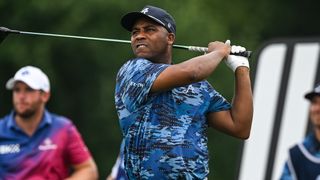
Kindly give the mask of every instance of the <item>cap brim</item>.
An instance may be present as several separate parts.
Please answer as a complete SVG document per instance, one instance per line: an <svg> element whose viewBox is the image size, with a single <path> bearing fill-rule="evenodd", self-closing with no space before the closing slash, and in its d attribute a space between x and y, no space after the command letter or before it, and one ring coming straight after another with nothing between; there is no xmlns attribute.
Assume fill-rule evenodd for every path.
<svg viewBox="0 0 320 180"><path fill-rule="evenodd" d="M133 26L134 24L139 18L144 17L145 17L152 20L153 21L163 26L165 25L162 22L156 18L152 16L150 16L140 12L131 12L123 16L121 20L121 24L126 30L131 31L132 31Z"/></svg>
<svg viewBox="0 0 320 180"><path fill-rule="evenodd" d="M40 88L35 84L32 82L25 79L16 79L12 78L8 80L6 84L6 87L8 90L12 90L16 82L22 82L29 86L31 88L35 90L39 90L42 88ZM48 90L43 90L46 91Z"/></svg>
<svg viewBox="0 0 320 180"><path fill-rule="evenodd" d="M312 100L312 98L316 96L320 96L320 93L312 92L308 93L305 95L305 97L306 99L311 100Z"/></svg>
<svg viewBox="0 0 320 180"><path fill-rule="evenodd" d="M8 80L6 84L6 89L11 90L13 89L15 81L14 78L12 78Z"/></svg>
<svg viewBox="0 0 320 180"><path fill-rule="evenodd" d="M126 30L131 31L132 31L132 28L137 19L142 18L140 17L145 17L149 18L150 17L140 12L131 12L123 16L121 20L121 24Z"/></svg>

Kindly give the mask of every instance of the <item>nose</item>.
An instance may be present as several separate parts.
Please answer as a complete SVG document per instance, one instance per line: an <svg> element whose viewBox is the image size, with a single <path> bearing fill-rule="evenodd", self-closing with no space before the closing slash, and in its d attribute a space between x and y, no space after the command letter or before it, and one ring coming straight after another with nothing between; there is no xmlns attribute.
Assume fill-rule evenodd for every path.
<svg viewBox="0 0 320 180"><path fill-rule="evenodd" d="M134 37L134 39L139 40L144 39L145 38L145 34L144 31L139 31L139 33L138 31Z"/></svg>

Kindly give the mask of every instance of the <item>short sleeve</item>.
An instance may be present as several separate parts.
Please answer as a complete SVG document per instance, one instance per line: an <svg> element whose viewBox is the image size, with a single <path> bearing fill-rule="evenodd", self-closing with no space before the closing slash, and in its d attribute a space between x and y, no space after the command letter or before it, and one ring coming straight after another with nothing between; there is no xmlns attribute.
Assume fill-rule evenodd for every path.
<svg viewBox="0 0 320 180"><path fill-rule="evenodd" d="M73 124L71 124L68 130L68 135L67 154L68 158L71 164L75 165L80 164L89 159L90 157L91 159L91 155L80 134L76 128Z"/></svg>
<svg viewBox="0 0 320 180"><path fill-rule="evenodd" d="M231 108L231 104L219 93L217 91L213 90L210 95L211 95L211 102L208 109L209 112L215 112L229 110Z"/></svg>

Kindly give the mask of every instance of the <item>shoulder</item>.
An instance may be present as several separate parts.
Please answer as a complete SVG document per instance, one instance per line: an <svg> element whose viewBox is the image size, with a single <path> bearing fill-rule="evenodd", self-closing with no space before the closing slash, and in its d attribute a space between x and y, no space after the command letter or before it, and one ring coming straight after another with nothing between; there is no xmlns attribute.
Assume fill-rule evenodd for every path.
<svg viewBox="0 0 320 180"><path fill-rule="evenodd" d="M9 114L5 116L0 118L0 131L3 132L3 130L7 128L9 120L10 120L10 114Z"/></svg>
<svg viewBox="0 0 320 180"><path fill-rule="evenodd" d="M304 139L302 143L303 146L305 146L305 148L313 151L316 148L314 147L319 147L320 142L316 139L314 132L312 132L308 134Z"/></svg>
<svg viewBox="0 0 320 180"><path fill-rule="evenodd" d="M124 65L133 65L148 64L155 64L153 63L147 59L143 58L133 58L135 59L131 59L127 61Z"/></svg>
<svg viewBox="0 0 320 180"><path fill-rule="evenodd" d="M11 113L7 114L4 116L0 118L0 126L6 125L10 124L11 126L14 116L14 112L12 111Z"/></svg>
<svg viewBox="0 0 320 180"><path fill-rule="evenodd" d="M127 62L122 66L118 72L117 77L117 82L122 82L120 83L126 82L130 82L131 80L138 81L143 81L150 78L153 79L161 72L167 67L170 65L166 64L154 63L146 59L142 58L135 58L137 59L132 59Z"/></svg>
<svg viewBox="0 0 320 180"><path fill-rule="evenodd" d="M150 68L155 67L160 67L164 66L165 67L170 65L168 64L154 63L148 60L149 59L140 58L137 58L129 60L120 68L119 72L126 71L139 71L150 70Z"/></svg>
<svg viewBox="0 0 320 180"><path fill-rule="evenodd" d="M143 64L145 64L152 63L146 59L142 58L133 58L135 59L131 59L127 61L127 62L122 65L122 68L125 67L138 65Z"/></svg>
<svg viewBox="0 0 320 180"><path fill-rule="evenodd" d="M136 59L131 59L126 62L126 63L121 66L123 67L121 67L119 72L121 72L125 70L127 71L130 70L139 70L143 69L148 65L155 64L150 61L146 59L142 58L134 58Z"/></svg>
<svg viewBox="0 0 320 180"><path fill-rule="evenodd" d="M297 149L299 149L299 144L298 143L293 145L289 148L290 153L291 152L292 152L296 150Z"/></svg>
<svg viewBox="0 0 320 180"><path fill-rule="evenodd" d="M7 121L9 120L9 118L10 114L8 114L0 118L0 124L2 124Z"/></svg>
<svg viewBox="0 0 320 180"><path fill-rule="evenodd" d="M45 112L47 113L45 115L48 121L51 121L54 126L73 126L73 125L72 121L68 118L64 116L49 112Z"/></svg>

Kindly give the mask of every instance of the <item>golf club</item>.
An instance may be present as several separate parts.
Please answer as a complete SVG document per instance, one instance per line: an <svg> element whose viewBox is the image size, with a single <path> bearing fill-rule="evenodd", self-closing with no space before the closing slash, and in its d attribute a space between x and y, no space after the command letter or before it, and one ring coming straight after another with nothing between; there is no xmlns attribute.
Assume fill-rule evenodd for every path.
<svg viewBox="0 0 320 180"><path fill-rule="evenodd" d="M107 38L99 38L93 37L77 36L71 35L57 34L45 33L33 32L14 30L12 30L8 28L4 27L0 27L0 43L2 42L9 33L14 34L36 35L39 36L48 36L55 37L68 38L81 39L88 40L103 41L110 42L125 43L129 44L132 43L128 40L111 39ZM191 51L204 52L208 52L208 48L204 47L195 46L177 45L173 45L174 48L183 49ZM250 51L243 51L245 52L235 53L231 53L232 55L243 56L248 58L250 57L252 52Z"/></svg>

